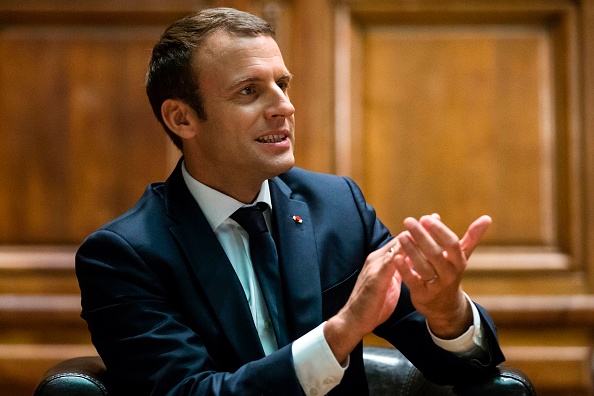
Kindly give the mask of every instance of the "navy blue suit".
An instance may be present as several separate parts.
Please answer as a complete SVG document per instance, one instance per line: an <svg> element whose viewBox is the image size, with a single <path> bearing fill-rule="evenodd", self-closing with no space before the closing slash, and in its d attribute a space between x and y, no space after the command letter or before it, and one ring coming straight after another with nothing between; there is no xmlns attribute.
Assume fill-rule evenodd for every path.
<svg viewBox="0 0 594 396"><path fill-rule="evenodd" d="M209 224L184 183L179 165L165 183L151 184L137 203L130 211L89 236L81 246L76 257L76 269L82 296L82 317L87 321L93 342L106 365L116 393L140 395L195 395L218 394L256 395L264 394L293 395L302 394L293 366L291 345L280 345L278 351L265 358L241 284ZM270 181L273 210L273 233L278 247L289 339L295 340L333 315L345 304L367 255L392 238L389 231L376 217L375 212L365 201L359 189L350 179L314 173L296 168ZM424 319L411 305L405 286L394 315L375 332L397 347L431 379L437 382L458 382L481 375L503 360L493 324L484 311L479 307L490 348L490 362L485 366L477 361L457 358L434 345L427 331ZM350 365L341 383L331 394L344 395L366 395L367 391L360 344L351 355ZM301 216L301 223L292 220L294 215Z"/></svg>

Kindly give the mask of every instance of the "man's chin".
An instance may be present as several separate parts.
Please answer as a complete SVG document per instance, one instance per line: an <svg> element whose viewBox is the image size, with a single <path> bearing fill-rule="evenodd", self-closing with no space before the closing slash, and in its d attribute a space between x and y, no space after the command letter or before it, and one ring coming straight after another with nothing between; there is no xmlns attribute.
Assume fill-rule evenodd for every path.
<svg viewBox="0 0 594 396"><path fill-rule="evenodd" d="M291 160L281 161L283 162L278 162L275 164L273 172L271 172L271 176L268 178L271 178L287 172L294 167L295 163L294 158L289 159Z"/></svg>

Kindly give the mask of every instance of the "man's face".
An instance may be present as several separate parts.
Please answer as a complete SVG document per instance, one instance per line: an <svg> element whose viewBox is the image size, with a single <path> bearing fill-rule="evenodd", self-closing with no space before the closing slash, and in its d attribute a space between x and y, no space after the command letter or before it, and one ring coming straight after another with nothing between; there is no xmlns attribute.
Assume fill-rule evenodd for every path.
<svg viewBox="0 0 594 396"><path fill-rule="evenodd" d="M248 183L259 186L263 180L273 177L290 169L294 164L293 148L294 142L294 108L289 99L287 91L291 75L285 66L279 49L274 39L268 36L240 37L223 32L216 32L206 39L205 46L197 51L196 58L198 69L197 79L207 119L198 124L199 130L193 142L183 148L186 155L196 155L198 159L196 172L199 180L221 191L226 191L218 184Z"/></svg>

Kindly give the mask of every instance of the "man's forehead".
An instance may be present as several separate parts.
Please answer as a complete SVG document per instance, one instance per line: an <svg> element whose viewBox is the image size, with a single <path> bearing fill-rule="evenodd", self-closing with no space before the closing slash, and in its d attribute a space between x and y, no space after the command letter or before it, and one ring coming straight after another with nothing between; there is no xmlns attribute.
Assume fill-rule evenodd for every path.
<svg viewBox="0 0 594 396"><path fill-rule="evenodd" d="M221 30L218 30L208 35L201 46L196 50L197 57L219 57L227 55L234 56L249 51L260 51L267 52L281 56L280 50L276 42L272 36L262 34L254 35L240 35Z"/></svg>
<svg viewBox="0 0 594 396"><path fill-rule="evenodd" d="M212 74L210 73L231 75L237 74L231 79L235 80L239 79L258 78L264 74L261 73L272 71L276 78L290 75L283 61L281 52L273 38L265 35L249 36L239 36L225 32L218 32L210 35L201 48L197 50L195 57L199 73Z"/></svg>

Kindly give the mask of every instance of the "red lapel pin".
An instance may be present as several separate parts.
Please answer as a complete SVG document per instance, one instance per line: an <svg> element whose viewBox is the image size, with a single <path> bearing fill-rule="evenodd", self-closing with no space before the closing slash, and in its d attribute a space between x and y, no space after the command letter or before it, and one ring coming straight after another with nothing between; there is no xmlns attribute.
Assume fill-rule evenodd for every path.
<svg viewBox="0 0 594 396"><path fill-rule="evenodd" d="M303 221L301 217L297 215L294 215L292 218L295 222L301 224Z"/></svg>

